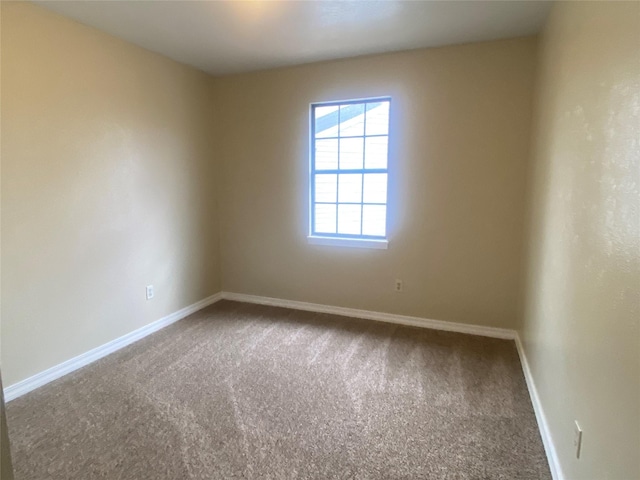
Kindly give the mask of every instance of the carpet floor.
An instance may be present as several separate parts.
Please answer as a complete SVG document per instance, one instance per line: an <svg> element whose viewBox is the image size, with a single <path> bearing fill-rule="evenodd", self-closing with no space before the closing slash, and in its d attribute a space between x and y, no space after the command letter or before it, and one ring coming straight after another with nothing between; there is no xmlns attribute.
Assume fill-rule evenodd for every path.
<svg viewBox="0 0 640 480"><path fill-rule="evenodd" d="M139 480L224 479L320 479L547 480L551 478L514 342L292 310L222 301L107 357L9 403L7 409L16 480L134 479Z"/></svg>

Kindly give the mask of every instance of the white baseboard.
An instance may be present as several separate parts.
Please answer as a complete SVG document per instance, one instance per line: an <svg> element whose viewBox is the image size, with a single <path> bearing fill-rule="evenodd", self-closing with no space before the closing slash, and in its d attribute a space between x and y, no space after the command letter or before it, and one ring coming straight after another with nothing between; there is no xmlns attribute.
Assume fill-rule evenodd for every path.
<svg viewBox="0 0 640 480"><path fill-rule="evenodd" d="M415 317L333 306L250 295L227 292L222 292L223 298L227 300L288 308L300 310L339 315L397 324L483 336L497 338L515 340L517 349L521 362L526 382L530 395L553 480L565 480L547 422L519 335L515 330L458 323Z"/></svg>
<svg viewBox="0 0 640 480"><path fill-rule="evenodd" d="M520 338L515 330L451 322L379 312L280 299L274 298L228 292L221 292L204 299L103 345L48 369L4 389L5 402L8 402L108 355L188 316L205 307L224 299L241 302L273 306L321 313L325 313L404 325L489 337L515 340L532 403L553 479L564 480L557 454L546 419Z"/></svg>
<svg viewBox="0 0 640 480"><path fill-rule="evenodd" d="M182 319L203 308L217 302L223 298L221 293L217 293L173 313L125 335L64 362L10 386L4 389L5 402L8 402L63 376L106 356L159 330Z"/></svg>
<svg viewBox="0 0 640 480"><path fill-rule="evenodd" d="M227 292L221 292L224 299L241 302L289 308L299 310L339 315L384 322L467 334L504 339L515 339L516 335L515 330L493 327L482 326L452 322L379 312L318 304L251 295Z"/></svg>
<svg viewBox="0 0 640 480"><path fill-rule="evenodd" d="M520 359L524 375L537 421L553 480L565 480L555 446L553 442L548 424L531 372L527 358L519 335L516 332L515 341Z"/></svg>
<svg viewBox="0 0 640 480"><path fill-rule="evenodd" d="M458 323L356 309L242 294L227 292L221 292L204 299L114 340L55 366L17 383L4 388L5 401L10 401L63 376L89 364L153 333L197 311L222 299L288 308L299 310L333 314L390 323L455 332L504 339L516 339L516 334L515 330Z"/></svg>

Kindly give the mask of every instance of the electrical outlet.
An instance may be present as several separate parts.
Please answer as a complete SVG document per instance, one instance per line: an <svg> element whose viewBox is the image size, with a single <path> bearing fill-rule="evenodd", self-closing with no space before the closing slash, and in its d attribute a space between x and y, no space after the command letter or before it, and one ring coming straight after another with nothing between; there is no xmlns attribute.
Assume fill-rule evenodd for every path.
<svg viewBox="0 0 640 480"><path fill-rule="evenodd" d="M582 433L583 433L577 421L574 421L574 447L576 454L576 458L579 459L580 457L581 449L582 437Z"/></svg>
<svg viewBox="0 0 640 480"><path fill-rule="evenodd" d="M395 291L398 292L402 292L403 290L403 281L399 279L396 279L395 282Z"/></svg>
<svg viewBox="0 0 640 480"><path fill-rule="evenodd" d="M150 285L146 286L146 299L149 300L153 298L154 296L154 289L153 285Z"/></svg>

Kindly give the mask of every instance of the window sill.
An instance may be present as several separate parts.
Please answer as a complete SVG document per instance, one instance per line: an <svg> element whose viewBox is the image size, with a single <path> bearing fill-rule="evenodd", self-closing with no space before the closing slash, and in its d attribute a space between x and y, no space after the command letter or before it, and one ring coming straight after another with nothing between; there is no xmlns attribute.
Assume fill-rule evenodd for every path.
<svg viewBox="0 0 640 480"><path fill-rule="evenodd" d="M313 236L307 236L308 243L314 245L338 246L347 247L365 248L374 249L388 249L388 240L366 239L344 238Z"/></svg>

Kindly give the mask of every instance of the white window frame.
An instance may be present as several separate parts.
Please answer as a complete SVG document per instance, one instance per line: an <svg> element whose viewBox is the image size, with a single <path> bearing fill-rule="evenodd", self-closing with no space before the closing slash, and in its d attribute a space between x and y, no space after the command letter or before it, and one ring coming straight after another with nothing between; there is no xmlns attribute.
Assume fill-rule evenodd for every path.
<svg viewBox="0 0 640 480"><path fill-rule="evenodd" d="M388 195L389 173L389 157L391 129L391 96L371 97L358 99L324 102L318 102L310 104L309 185L309 231L307 239L309 244L380 249L388 249L389 200ZM340 170L339 166L334 170L315 170L315 108L320 107L379 102L380 101L389 102L389 122L387 134L387 165L385 169L364 169L358 169ZM385 237L350 234L314 233L315 219L315 173L324 174L355 173L363 174L368 173L387 173L387 198L385 204ZM366 135L366 115L363 137L363 140L373 135ZM341 203L336 201L336 208ZM361 200L360 205L366 205Z"/></svg>

